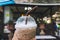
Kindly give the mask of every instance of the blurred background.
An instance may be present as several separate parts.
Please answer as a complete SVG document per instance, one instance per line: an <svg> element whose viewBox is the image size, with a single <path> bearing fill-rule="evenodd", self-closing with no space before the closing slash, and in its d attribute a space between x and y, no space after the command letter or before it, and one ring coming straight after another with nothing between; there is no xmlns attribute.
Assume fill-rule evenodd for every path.
<svg viewBox="0 0 60 40"><path fill-rule="evenodd" d="M30 14L27 14L33 17L35 20L37 24L40 23L41 21L44 21L46 23L46 25L51 24L54 21L55 22L57 27L55 27L55 30L54 27L52 25L46 27L46 29L53 31L54 33L50 34L53 35L54 34L54 36L57 36L58 38L60 38L60 31L59 31L60 30L60 6L56 5L53 6L54 5L46 6L46 5L45 6L43 5L43 6L38 6L38 8L35 10L34 11L30 12ZM5 40L5 39L8 40L8 35L10 33L10 30L8 30L8 28L7 28L7 23L9 23L9 21L12 21L15 24L15 23L19 17L25 15L27 13L27 11L32 10L33 7L34 7L33 5L10 5L10 6L4 6L4 7L0 7L0 34L1 35L0 38L1 40ZM51 30L51 29L54 29L54 30ZM57 35L56 34L57 33ZM55 33L55 34L54 33Z"/></svg>

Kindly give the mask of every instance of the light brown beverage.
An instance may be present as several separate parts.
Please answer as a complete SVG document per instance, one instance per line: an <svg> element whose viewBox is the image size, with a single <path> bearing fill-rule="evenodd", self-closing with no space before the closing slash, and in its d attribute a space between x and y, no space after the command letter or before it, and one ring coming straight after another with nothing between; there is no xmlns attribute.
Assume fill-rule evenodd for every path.
<svg viewBox="0 0 60 40"><path fill-rule="evenodd" d="M27 24L23 23L20 23L20 25L18 24L14 25L16 26L16 30L14 36L12 40L30 40L34 38L35 38L36 32L36 28L37 26L33 18L32 17L28 16L28 19ZM31 20L29 19L31 18ZM22 20L22 22L23 22L23 21ZM18 26L17 27L17 25L18 25Z"/></svg>

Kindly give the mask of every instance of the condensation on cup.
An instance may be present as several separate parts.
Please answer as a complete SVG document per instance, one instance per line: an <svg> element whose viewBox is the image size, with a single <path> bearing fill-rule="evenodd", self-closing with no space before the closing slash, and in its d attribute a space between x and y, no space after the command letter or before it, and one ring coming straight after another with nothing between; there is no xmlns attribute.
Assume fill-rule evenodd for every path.
<svg viewBox="0 0 60 40"><path fill-rule="evenodd" d="M22 17L18 18L17 22L16 20L16 25L15 26L16 30L14 36L12 40L30 40L34 38L35 38L37 25L33 17L29 16L20 16ZM27 25L26 22L26 17L27 19Z"/></svg>

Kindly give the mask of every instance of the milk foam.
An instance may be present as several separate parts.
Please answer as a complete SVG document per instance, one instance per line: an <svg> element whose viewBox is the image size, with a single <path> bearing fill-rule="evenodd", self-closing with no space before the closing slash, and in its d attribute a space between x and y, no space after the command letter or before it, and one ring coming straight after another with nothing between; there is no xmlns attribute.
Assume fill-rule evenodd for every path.
<svg viewBox="0 0 60 40"><path fill-rule="evenodd" d="M34 18L33 18L30 16L21 16L19 19L18 17L18 19L15 26L16 29L21 29L32 28L36 28L37 26L36 22L35 22ZM27 24L25 24L26 20L26 17L28 18Z"/></svg>

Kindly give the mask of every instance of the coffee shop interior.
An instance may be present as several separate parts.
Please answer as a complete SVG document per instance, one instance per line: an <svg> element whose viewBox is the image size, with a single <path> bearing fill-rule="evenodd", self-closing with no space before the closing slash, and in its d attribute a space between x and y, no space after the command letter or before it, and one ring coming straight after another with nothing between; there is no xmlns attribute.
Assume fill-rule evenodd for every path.
<svg viewBox="0 0 60 40"><path fill-rule="evenodd" d="M44 34L44 35L50 35L53 36L57 38L55 40L60 40L60 6L57 5L54 5L54 6L53 5L47 6L46 5L38 6L37 8L29 13L28 16L32 16L35 20L37 25L37 29L36 29L36 36L38 35L43 35ZM0 25L4 26L2 28L3 28L3 31L1 30L2 31L1 34L2 36L1 36L1 39L5 39L8 40L7 36L10 32L7 31L7 30L5 30L6 29L6 23L8 23L8 21L10 21L10 20L13 21L14 24L20 16L24 16L29 10L32 10L35 5L33 6L33 5L12 5L12 6L5 6L5 7L1 7L3 9L3 11L0 9L0 13L1 15L0 15L1 17L0 17L1 18L0 21L2 24L0 24ZM45 33L44 32L42 34L40 30L38 30L40 28L38 27L39 25L38 24L41 24L42 25L42 24L45 24L46 27L44 27L46 31L45 31ZM3 19L5 19L3 20ZM3 32L3 34L2 33ZM37 39L37 37L36 38ZM3 24L3 25L2 25ZM0 28L1 29L1 28ZM43 29L43 28L42 28ZM46 33L46 34L45 34Z"/></svg>

